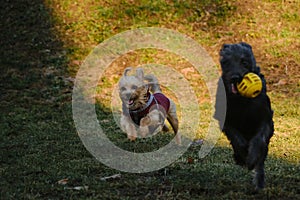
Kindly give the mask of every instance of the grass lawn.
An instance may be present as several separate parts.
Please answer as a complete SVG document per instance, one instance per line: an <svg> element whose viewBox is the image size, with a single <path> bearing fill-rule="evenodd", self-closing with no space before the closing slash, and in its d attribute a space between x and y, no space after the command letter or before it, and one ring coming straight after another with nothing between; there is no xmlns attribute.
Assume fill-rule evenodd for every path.
<svg viewBox="0 0 300 200"><path fill-rule="evenodd" d="M165 1L109 0L31 0L3 1L0 6L0 121L0 199L300 199L300 100L300 53L300 29L299 0L280 1L276 0L249 1L231 0L186 1L172 0ZM88 54L100 43L121 32L142 27L161 27L175 30L192 38L205 48L217 64L218 52L223 43L230 43L244 41L252 45L257 61L266 77L271 100L274 111L275 133L270 143L268 158L266 162L266 189L254 195L250 172L233 164L231 146L223 134L209 155L202 159L198 157L200 146L192 146L176 161L162 169L147 173L134 173L122 172L108 167L95 159L82 143L75 127L72 112L72 91L76 74L80 66ZM172 53L159 50L140 49L123 55L112 63L110 68L98 84L96 100L97 117L111 141L126 150L136 152L152 151L168 143L173 137L172 133L160 134L153 138L129 142L113 120L109 99L114 85L120 77L125 67L154 63L165 64L182 73L193 89L202 112L198 138L203 138L209 124L206 118L211 114L206 88L201 76L192 70L192 64ZM116 174L117 178L102 179ZM172 96L172 91L164 88L168 94Z"/></svg>

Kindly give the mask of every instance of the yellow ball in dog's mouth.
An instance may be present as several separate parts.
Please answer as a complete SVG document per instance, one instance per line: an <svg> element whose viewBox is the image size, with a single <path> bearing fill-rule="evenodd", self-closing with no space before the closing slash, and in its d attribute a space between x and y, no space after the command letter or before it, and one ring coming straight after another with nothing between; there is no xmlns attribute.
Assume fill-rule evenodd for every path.
<svg viewBox="0 0 300 200"><path fill-rule="evenodd" d="M261 93L262 89L262 81L258 75L254 73L247 73L243 78L241 82L237 84L237 89L242 96L249 98L254 98L258 96Z"/></svg>

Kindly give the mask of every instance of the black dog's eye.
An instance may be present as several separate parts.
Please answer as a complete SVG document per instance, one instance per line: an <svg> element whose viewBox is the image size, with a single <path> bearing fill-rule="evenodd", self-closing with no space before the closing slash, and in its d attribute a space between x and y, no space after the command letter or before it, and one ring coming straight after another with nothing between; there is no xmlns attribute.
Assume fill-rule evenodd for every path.
<svg viewBox="0 0 300 200"><path fill-rule="evenodd" d="M136 87L135 85L131 87L132 90L136 90L137 89L137 85Z"/></svg>
<svg viewBox="0 0 300 200"><path fill-rule="evenodd" d="M222 70L225 71L230 71L231 70L231 66L229 62L226 60L227 61L223 61L221 64Z"/></svg>
<svg viewBox="0 0 300 200"><path fill-rule="evenodd" d="M247 67L249 64L247 60L242 59L241 62L241 64L245 67Z"/></svg>

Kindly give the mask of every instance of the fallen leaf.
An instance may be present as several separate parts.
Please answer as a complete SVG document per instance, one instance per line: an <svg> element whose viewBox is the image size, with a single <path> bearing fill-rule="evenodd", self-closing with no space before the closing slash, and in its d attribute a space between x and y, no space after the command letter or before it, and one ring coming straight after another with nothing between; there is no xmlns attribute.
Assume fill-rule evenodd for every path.
<svg viewBox="0 0 300 200"><path fill-rule="evenodd" d="M72 189L76 190L88 190L88 186L77 186Z"/></svg>
<svg viewBox="0 0 300 200"><path fill-rule="evenodd" d="M104 181L107 180L112 179L121 178L121 174L114 174L114 175L100 178L100 180Z"/></svg>
<svg viewBox="0 0 300 200"><path fill-rule="evenodd" d="M279 80L276 84L273 85L286 85L287 84L287 80L283 79Z"/></svg>
<svg viewBox="0 0 300 200"><path fill-rule="evenodd" d="M74 187L66 187L63 189L72 190L78 190L76 191L84 190L88 190L88 186L76 186Z"/></svg>
<svg viewBox="0 0 300 200"><path fill-rule="evenodd" d="M62 179L57 182L59 185L66 185L67 184L69 179L67 178L63 179Z"/></svg>
<svg viewBox="0 0 300 200"><path fill-rule="evenodd" d="M190 164L194 163L194 159L192 157L188 157L187 160L188 163Z"/></svg>
<svg viewBox="0 0 300 200"><path fill-rule="evenodd" d="M182 74L183 73L186 77L188 73L194 73L195 71L196 70L192 67L188 68L186 68L181 70Z"/></svg>
<svg viewBox="0 0 300 200"><path fill-rule="evenodd" d="M73 65L77 65L77 66L81 65L82 61L78 60L74 60L71 62Z"/></svg>

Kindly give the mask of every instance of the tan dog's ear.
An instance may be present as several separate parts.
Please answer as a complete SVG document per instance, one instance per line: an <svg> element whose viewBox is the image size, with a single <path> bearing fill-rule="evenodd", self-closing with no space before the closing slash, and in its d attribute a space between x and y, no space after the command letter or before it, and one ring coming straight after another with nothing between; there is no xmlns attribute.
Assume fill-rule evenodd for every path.
<svg viewBox="0 0 300 200"><path fill-rule="evenodd" d="M123 76L127 76L127 74L130 70L131 71L132 68L131 67L127 67L124 71Z"/></svg>
<svg viewBox="0 0 300 200"><path fill-rule="evenodd" d="M137 68L136 71L137 78L141 80L142 81L144 81L144 72L142 68Z"/></svg>

